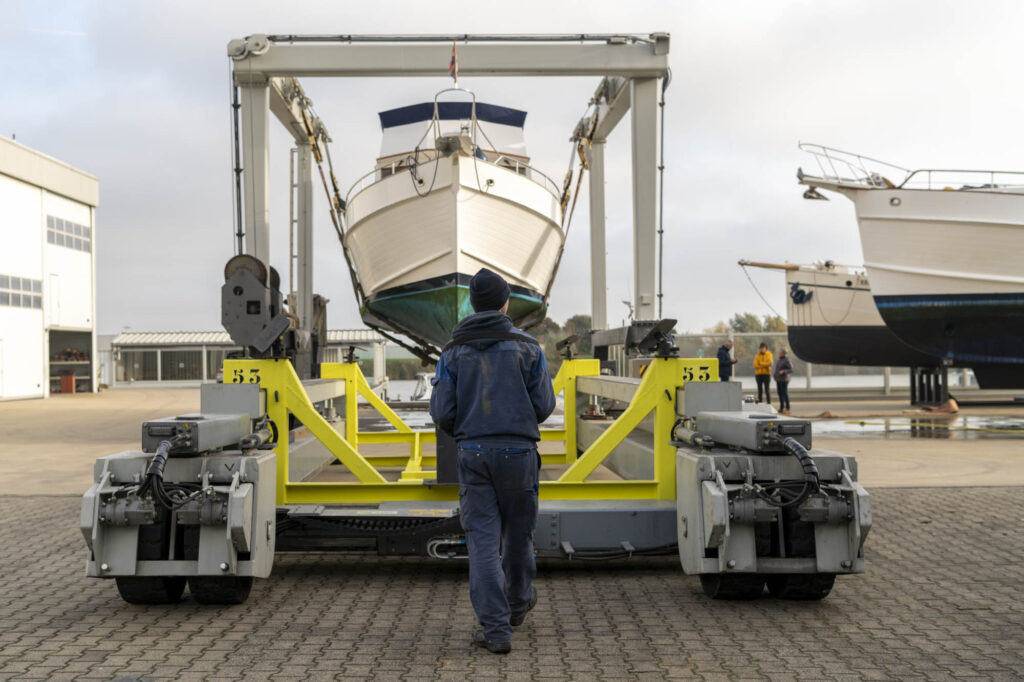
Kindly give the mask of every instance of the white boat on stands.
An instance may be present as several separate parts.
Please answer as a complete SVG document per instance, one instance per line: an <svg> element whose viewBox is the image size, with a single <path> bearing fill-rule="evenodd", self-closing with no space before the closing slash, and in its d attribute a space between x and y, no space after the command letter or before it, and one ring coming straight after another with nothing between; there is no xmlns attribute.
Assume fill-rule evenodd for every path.
<svg viewBox="0 0 1024 682"><path fill-rule="evenodd" d="M781 264L740 260L739 265L784 271L787 290L787 329L790 348L804 362L823 364L910 367L934 367L941 363L939 359L916 350L903 342L887 328L875 305L864 268L836 264L831 261L819 261L809 265Z"/></svg>
<svg viewBox="0 0 1024 682"><path fill-rule="evenodd" d="M837 191L853 201L858 221L865 264L875 302L885 323L899 338L915 348L953 363L971 367L983 388L1024 387L1024 266L1024 173L995 171L911 170L869 158L816 145L801 145L816 161L818 176L798 171L798 180L809 187L804 198L824 199L817 189Z"/></svg>
<svg viewBox="0 0 1024 682"><path fill-rule="evenodd" d="M467 282L483 266L505 276L511 287L509 315L519 324L544 317L549 289L563 245L561 190L550 178L530 167L523 134L525 111L476 102L475 95L468 101L434 101L381 112L382 148L374 170L355 183L348 195L345 245L365 296L362 316L368 324L405 334L419 343L443 347L456 323L471 312Z"/></svg>

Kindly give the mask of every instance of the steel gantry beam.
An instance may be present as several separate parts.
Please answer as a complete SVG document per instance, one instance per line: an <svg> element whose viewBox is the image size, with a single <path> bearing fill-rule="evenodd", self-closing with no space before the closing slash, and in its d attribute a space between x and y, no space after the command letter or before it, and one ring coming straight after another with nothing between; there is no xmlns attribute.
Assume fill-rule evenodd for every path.
<svg viewBox="0 0 1024 682"><path fill-rule="evenodd" d="M322 42L307 42L300 36L254 36L229 43L229 57L245 61L244 68L236 70L236 76L255 77L378 77L446 76L451 53L451 41L456 38L465 42L458 48L459 76L607 76L657 78L666 74L669 34L659 33L648 36L583 36L564 41L558 36L494 36L478 38L474 36L406 36L376 37L342 36L335 37L317 36Z"/></svg>
<svg viewBox="0 0 1024 682"><path fill-rule="evenodd" d="M268 108L297 140L300 178L307 177L308 156L302 147L309 144L303 113L304 94L295 77L446 77L454 39L458 43L458 69L461 76L602 76L595 98L598 119L592 135L590 192L592 317L594 329L607 327L604 171L604 141L627 112L631 111L632 160L634 312L636 319L649 320L656 316L659 122L658 94L660 81L668 75L669 34L663 32L644 35L457 35L453 36L315 35L255 35L229 42L228 54L234 62L234 82L241 90L245 249L269 265L268 168ZM303 212L302 202L312 200L304 179L300 179L300 232L310 236L299 241L299 278L298 313L305 324L312 294L310 211Z"/></svg>

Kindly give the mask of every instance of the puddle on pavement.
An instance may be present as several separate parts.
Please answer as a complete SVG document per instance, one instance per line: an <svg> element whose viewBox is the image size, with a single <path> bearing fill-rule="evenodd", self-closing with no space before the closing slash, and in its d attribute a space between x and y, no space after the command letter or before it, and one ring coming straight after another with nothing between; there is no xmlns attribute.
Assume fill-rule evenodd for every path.
<svg viewBox="0 0 1024 682"><path fill-rule="evenodd" d="M923 417L886 417L857 419L813 419L813 434L837 438L879 438L884 439L927 438L969 440L976 439L1024 439L1024 421L1023 417L935 415ZM431 428L433 424L425 405L423 409L403 407L395 411L409 427L417 430ZM378 431L392 429L387 421L375 413L371 414L363 413L360 420L360 428L367 431ZM550 428L562 428L562 414L554 414L543 426Z"/></svg>
<svg viewBox="0 0 1024 682"><path fill-rule="evenodd" d="M943 416L818 420L813 421L813 434L841 438L925 438L965 440L982 439L1005 439L1024 438L1024 418L992 416L964 416L951 415Z"/></svg>

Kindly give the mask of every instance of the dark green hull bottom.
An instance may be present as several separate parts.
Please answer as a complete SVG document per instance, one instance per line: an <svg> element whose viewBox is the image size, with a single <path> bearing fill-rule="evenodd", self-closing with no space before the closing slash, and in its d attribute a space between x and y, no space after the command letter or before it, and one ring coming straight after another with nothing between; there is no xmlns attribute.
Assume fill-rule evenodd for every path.
<svg viewBox="0 0 1024 682"><path fill-rule="evenodd" d="M452 329L463 319L473 313L468 287L469 275L458 274L385 290L367 300L361 312L365 322L373 326L381 326L410 337L418 344L426 343L438 348L443 347L450 339ZM508 314L516 325L520 327L542 320L546 313L546 306L540 293L520 287L512 287Z"/></svg>

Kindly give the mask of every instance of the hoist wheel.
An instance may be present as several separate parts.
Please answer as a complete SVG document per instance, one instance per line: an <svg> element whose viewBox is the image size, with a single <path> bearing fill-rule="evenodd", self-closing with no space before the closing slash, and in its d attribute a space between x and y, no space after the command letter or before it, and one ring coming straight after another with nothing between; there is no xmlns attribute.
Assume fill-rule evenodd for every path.
<svg viewBox="0 0 1024 682"><path fill-rule="evenodd" d="M765 584L765 576L757 574L701 574L700 578L702 589L707 596L716 599L745 600L756 599L762 595Z"/></svg>
<svg viewBox="0 0 1024 682"><path fill-rule="evenodd" d="M127 577L115 577L117 589L124 601L133 604L166 604L175 603L180 600L185 587L186 579L182 577Z"/></svg>
<svg viewBox="0 0 1024 682"><path fill-rule="evenodd" d="M189 578L189 589L194 600L201 604L209 604L230 605L244 603L248 597L253 583L253 577L219 576L199 576Z"/></svg>
<svg viewBox="0 0 1024 682"><path fill-rule="evenodd" d="M835 582L835 574L785 574L768 576L767 581L768 589L772 596L783 599L804 600L821 600L829 594Z"/></svg>
<svg viewBox="0 0 1024 682"><path fill-rule="evenodd" d="M253 256L245 254L241 254L233 257L227 261L224 272L225 280L226 281L239 270L243 269L248 271L262 284L266 286L268 282L268 271L266 265L260 260Z"/></svg>

